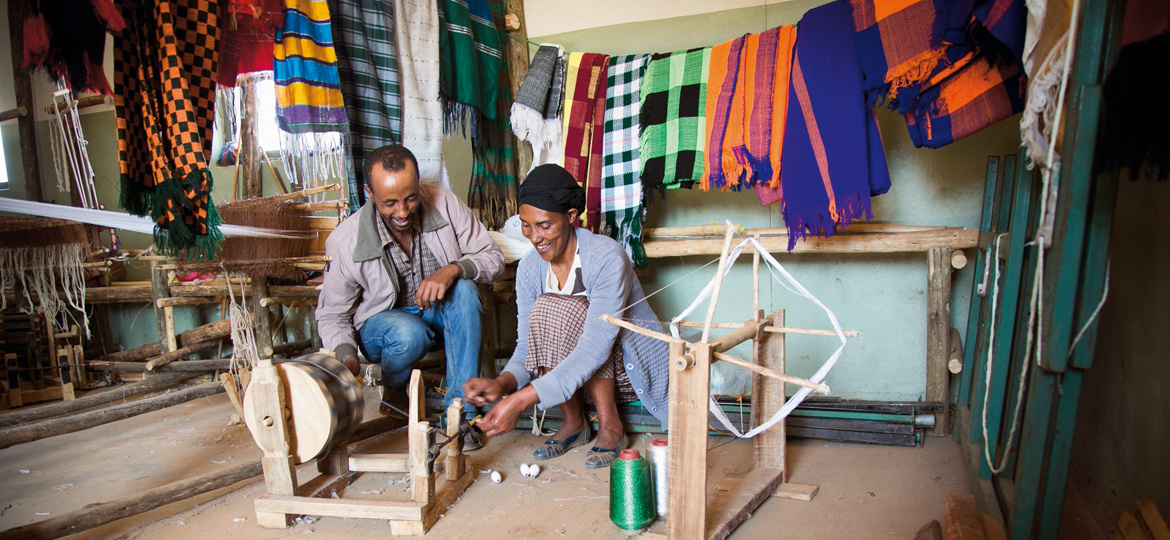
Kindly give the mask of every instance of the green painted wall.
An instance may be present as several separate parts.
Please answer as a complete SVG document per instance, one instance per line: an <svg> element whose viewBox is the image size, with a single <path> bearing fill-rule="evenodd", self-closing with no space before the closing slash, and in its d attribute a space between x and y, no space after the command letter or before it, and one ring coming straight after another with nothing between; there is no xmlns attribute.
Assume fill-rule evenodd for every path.
<svg viewBox="0 0 1170 540"><path fill-rule="evenodd" d="M790 255L777 252L776 257L807 288L836 313L845 328L861 331L862 339L853 339L827 381L836 396L864 399L915 400L925 397L926 255ZM914 149L901 117L885 111L879 117L893 184L890 192L873 200L874 220L904 224L979 227L987 157L1015 153L1019 144L1018 117L1013 117L941 150ZM739 36L798 21L805 11L825 2L818 0L795 1L701 15L609 26L554 35L530 37L533 41L562 44L567 50L613 54L664 52L716 44ZM665 200L649 206L646 227L681 226L731 220L746 227L783 227L779 206L761 208L754 193L703 192L697 189L669 191ZM648 301L660 318L668 319L683 310L714 275L714 265L686 277L711 258L689 257L652 260L650 276L641 280L648 293L674 284ZM744 258L728 277L715 320L740 323L750 316L752 284L750 258ZM822 311L763 277L761 308L785 308L790 326L831 328ZM810 377L835 348L832 337L791 336L788 341L788 372ZM952 310L953 326L965 328L973 264L955 274ZM732 352L750 358L750 349L743 345ZM706 308L702 307L690 318L701 320Z"/></svg>

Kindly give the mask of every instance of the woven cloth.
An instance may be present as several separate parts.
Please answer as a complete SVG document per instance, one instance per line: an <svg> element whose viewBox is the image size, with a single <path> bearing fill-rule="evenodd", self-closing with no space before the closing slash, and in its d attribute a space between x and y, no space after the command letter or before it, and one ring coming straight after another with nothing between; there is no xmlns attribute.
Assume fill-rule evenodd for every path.
<svg viewBox="0 0 1170 540"><path fill-rule="evenodd" d="M51 2L31 0L9 0L25 3L23 67L27 70L45 70L51 78L62 83L77 94L92 92L108 95L113 94L105 74L103 62L107 32L119 33L125 28L125 21L110 0L56 0Z"/></svg>
<svg viewBox="0 0 1170 540"><path fill-rule="evenodd" d="M221 36L220 57L217 82L220 86L235 87L238 75L260 71L271 71L273 67L273 50L275 34L283 24L283 4L281 0L227 0L225 10L228 15L221 20Z"/></svg>
<svg viewBox="0 0 1170 540"><path fill-rule="evenodd" d="M589 302L585 296L573 296L548 293L538 296L533 303L529 317L529 335L525 369L543 375L562 363L578 344L588 312ZM617 403L636 402L637 397L622 363L623 355L622 342L616 339L608 358L592 375L591 379L614 379ZM587 391L581 393L587 403L593 403L591 394Z"/></svg>
<svg viewBox="0 0 1170 540"><path fill-rule="evenodd" d="M700 182L701 189L734 187L737 191L744 170L735 159L732 147L742 145L744 137L744 104L746 91L743 78L746 70L741 70L748 35L712 47L710 55L709 74L706 97L706 117L708 121L704 138L707 143L704 166Z"/></svg>
<svg viewBox="0 0 1170 540"><path fill-rule="evenodd" d="M222 236L218 230L219 218L210 197L212 178L207 166L214 119L215 77L217 68L219 33L218 22L219 4L211 0L157 0L145 3L134 0L122 0L117 4L127 27L114 41L115 98L121 192L120 207L135 215L149 215L158 222L154 234L155 246L167 254L212 257Z"/></svg>
<svg viewBox="0 0 1170 540"><path fill-rule="evenodd" d="M521 140L528 141L536 152L548 149L559 142L562 134L559 123L561 102L564 91L564 76L562 72L564 67L563 50L557 45L542 45L534 55L524 80L512 105L510 118L512 131Z"/></svg>
<svg viewBox="0 0 1170 540"><path fill-rule="evenodd" d="M402 144L412 151L418 163L420 181L449 187L442 154L443 128L443 109L439 99L439 18L436 0L394 0L396 22L394 30L398 53L402 96Z"/></svg>
<svg viewBox="0 0 1170 540"><path fill-rule="evenodd" d="M639 93L644 72L650 55L611 56L607 73L606 103L604 117L602 184L601 198L602 228L607 235L621 243L636 267L646 267L645 252L641 242L643 217L642 184L638 167L640 162L638 125L640 113Z"/></svg>
<svg viewBox="0 0 1170 540"><path fill-rule="evenodd" d="M289 133L343 132L348 130L348 120L344 106L333 43L329 9L324 0L285 0L284 24L274 47L274 77L277 101L277 120L280 128Z"/></svg>
<svg viewBox="0 0 1170 540"><path fill-rule="evenodd" d="M460 129L466 136L469 127L473 141L492 134L492 123L498 119L495 105L499 95L497 74L506 67L501 36L493 20L493 12L488 0L439 0L440 92L445 118L445 130L448 135Z"/></svg>
<svg viewBox="0 0 1170 540"><path fill-rule="evenodd" d="M601 206L602 150L603 146L607 75L610 56L590 53L570 53L569 66L576 66L575 79L567 79L565 102L570 104L565 120L566 124L564 154L564 167L586 191L586 208L584 216L580 216L581 226L595 233L599 231Z"/></svg>
<svg viewBox="0 0 1170 540"><path fill-rule="evenodd" d="M653 189L689 187L701 177L703 168L705 124L705 101L710 47L652 55L640 90L641 118L640 150L642 163L641 172L643 185Z"/></svg>
<svg viewBox="0 0 1170 540"><path fill-rule="evenodd" d="M351 212L360 207L365 201L363 170L364 158L371 150L401 141L402 121L402 102L399 81L399 67L394 36L394 16L393 3L389 0L329 0L341 93L350 123L351 157L354 175L348 186L349 203Z"/></svg>
<svg viewBox="0 0 1170 540"><path fill-rule="evenodd" d="M473 160L468 197L468 206L474 210L477 217L490 229L501 229L507 219L518 212L515 152L516 140L511 132L508 121L511 102L510 78L507 63L502 61L495 65L496 71L492 74L494 102L489 104L493 111L490 122L472 122L472 145ZM505 6L503 0L488 0L488 6L492 19L493 28L504 29ZM490 50L488 45L477 41L476 48L482 52L480 67L485 68L494 64L485 60L503 53L498 49ZM445 73L449 66L449 54L442 52L444 40L440 35L440 57L444 59L441 68ZM502 29L494 32L494 43L501 44L505 38ZM448 32L451 43L461 43L452 32ZM447 109L445 119L450 120L460 115L452 116ZM486 26L477 21L476 28L483 30ZM482 36L485 42L491 42L490 36ZM441 86L441 98L445 91ZM451 105L451 101L445 101L445 105ZM488 76L481 72L481 77Z"/></svg>
<svg viewBox="0 0 1170 540"><path fill-rule="evenodd" d="M848 4L835 2L811 10L800 20L791 75L781 174L781 187L783 191L783 214L789 235L789 250L794 248L796 242L808 235L829 236L857 219L872 218L870 194L884 193L889 187L889 177L884 153L875 120L866 105L856 47L849 37L852 31Z"/></svg>

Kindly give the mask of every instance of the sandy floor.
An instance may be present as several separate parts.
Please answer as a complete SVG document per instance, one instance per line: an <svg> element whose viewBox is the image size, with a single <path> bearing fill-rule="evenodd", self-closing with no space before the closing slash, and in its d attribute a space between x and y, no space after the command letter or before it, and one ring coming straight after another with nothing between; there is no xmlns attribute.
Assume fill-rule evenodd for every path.
<svg viewBox="0 0 1170 540"><path fill-rule="evenodd" d="M228 425L232 407L222 394L101 427L0 450L0 531L12 528L259 457L245 427ZM790 482L819 485L820 491L812 502L770 498L733 534L733 538L908 538L933 518L945 523L943 495L971 492L961 451L949 438L930 438L922 448L900 448L794 440L789 445ZM517 469L521 463L531 463L531 452L542 440L527 433L518 432L492 440L486 448L471 455L473 468L502 470L506 478L498 486L481 474L451 510L431 530L428 536L443 538L627 538L608 518L608 470L585 469L583 448L546 463L538 479L524 478ZM389 532L385 521L325 518L279 530L263 529L256 524L252 501L263 493L263 483L256 479L75 535L70 538L286 538L306 536L332 538L384 538ZM709 490L723 477L744 475L750 468L751 443L713 436L710 440ZM365 474L343 493L348 498L409 498L408 485L400 475ZM396 433L366 450L405 451L405 435ZM652 437L638 436L632 446L643 450ZM303 478L316 472L312 464L301 467ZM665 533L665 522L658 521L649 530Z"/></svg>

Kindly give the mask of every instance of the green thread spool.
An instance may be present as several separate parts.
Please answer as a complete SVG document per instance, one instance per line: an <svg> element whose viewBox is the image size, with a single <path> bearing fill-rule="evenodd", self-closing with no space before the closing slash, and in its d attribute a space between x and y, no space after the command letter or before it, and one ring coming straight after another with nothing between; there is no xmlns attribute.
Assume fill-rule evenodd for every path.
<svg viewBox="0 0 1170 540"><path fill-rule="evenodd" d="M647 462L636 449L627 449L619 452L619 459L613 462L610 467L611 477L610 516L612 522L624 531L639 531L648 526L655 516L652 493L650 468Z"/></svg>

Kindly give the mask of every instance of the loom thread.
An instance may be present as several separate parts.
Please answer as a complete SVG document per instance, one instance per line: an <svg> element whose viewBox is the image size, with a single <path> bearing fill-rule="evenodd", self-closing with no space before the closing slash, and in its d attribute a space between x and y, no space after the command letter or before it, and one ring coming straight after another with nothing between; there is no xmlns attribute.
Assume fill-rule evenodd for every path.
<svg viewBox="0 0 1170 540"><path fill-rule="evenodd" d="M656 513L658 517L666 517L668 509L668 443L667 439L655 439L649 447L648 452L652 473L652 479Z"/></svg>
<svg viewBox="0 0 1170 540"><path fill-rule="evenodd" d="M654 518L655 510L652 502L651 477L649 465L636 449L626 449L619 454L619 458L610 465L611 478L610 517L612 522L623 530L637 532L647 527Z"/></svg>

